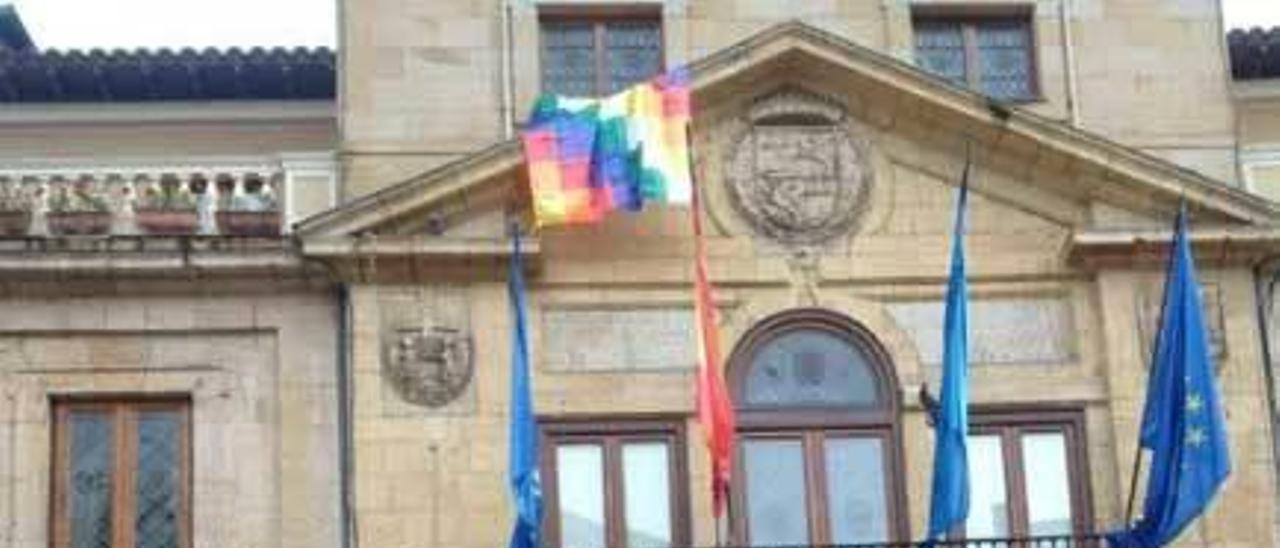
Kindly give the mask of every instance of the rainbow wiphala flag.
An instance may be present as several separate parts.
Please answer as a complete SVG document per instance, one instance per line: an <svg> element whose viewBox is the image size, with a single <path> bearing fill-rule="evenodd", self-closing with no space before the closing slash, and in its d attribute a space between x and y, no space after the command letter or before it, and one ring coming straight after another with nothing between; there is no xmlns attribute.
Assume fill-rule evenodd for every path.
<svg viewBox="0 0 1280 548"><path fill-rule="evenodd" d="M688 203L692 194L686 131L690 118L690 96L688 70L678 69L603 99L584 99L547 95L539 99L522 136L536 221L539 226L596 222L607 212L616 209L637 211L647 202Z"/></svg>

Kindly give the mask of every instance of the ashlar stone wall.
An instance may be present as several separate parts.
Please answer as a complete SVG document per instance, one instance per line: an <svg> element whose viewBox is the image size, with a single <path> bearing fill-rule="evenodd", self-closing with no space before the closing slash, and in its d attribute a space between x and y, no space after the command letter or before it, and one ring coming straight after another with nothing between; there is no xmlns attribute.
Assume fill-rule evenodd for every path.
<svg viewBox="0 0 1280 548"><path fill-rule="evenodd" d="M607 0L596 2L536 0L409 0L401 2L344 1L342 8L342 145L347 199L398 182L505 138L504 119L523 120L540 90L539 10L546 6L651 7L662 16L665 60L668 67L700 59L772 26L795 18L908 63L913 59L912 9L1008 7L1008 2L985 0L860 1L814 0ZM1032 7L1038 99L1020 106L1203 172L1228 183L1236 183L1234 107L1229 91L1223 35L1217 0L1070 0L1039 0L1018 4ZM511 16L509 81L503 82L504 9ZM514 101L503 99L510 88Z"/></svg>
<svg viewBox="0 0 1280 548"><path fill-rule="evenodd" d="M193 547L200 548L253 547L336 547L340 537L336 370L336 312L329 291L265 279L240 283L152 281L7 284L0 289L0 347L0 545L9 548L49 547L51 400L59 396L185 394L191 401Z"/></svg>
<svg viewBox="0 0 1280 548"><path fill-rule="evenodd" d="M906 512L912 537L920 537L926 518L933 438L915 396L923 383L938 386L937 354L956 185L963 165L964 136L983 132L918 104L895 110L883 89L797 63L716 90L716 106L701 111L694 135L706 197L708 261L721 313L719 332L727 354L757 322L780 312L814 306L838 312L863 325L884 348L900 386ZM1161 283L1157 263L1075 265L1067 260L1072 231L1122 219L1125 227L1164 225L1172 211L1088 189L1099 175L1079 162L1055 162L1046 154L1020 153L978 142L966 242L974 320L973 404L982 407L1071 407L1084 414L1088 493L1094 529L1105 530L1122 520L1144 384L1151 319L1149 289ZM431 270L362 261L363 278L353 290L357 512L362 545L483 548L504 543L511 520L505 458L511 324L500 265L466 278L434 278ZM692 537L697 545L713 543L706 455L693 417L692 339L676 317L689 312L692 257L688 209L656 206L638 214L612 214L597 226L541 230L529 280L529 316L536 410L541 417L666 415L686 417ZM837 112L838 130L850 132L858 168L873 175L868 179L839 167L830 177L865 190L854 201L858 216L821 241L798 244L778 239L779 212L767 220L735 201L730 185L751 193L733 162L752 105L771 104L766 96L800 81L807 90L787 99L808 113ZM1249 266L1205 258L1200 265L1215 339L1234 459L1234 473L1208 516L1183 538L1188 546L1247 546L1271 542L1275 494L1270 425L1256 419L1268 409ZM446 407L430 409L405 403L388 384L384 350L389 330L440 323L471 333L476 371L466 391ZM791 148L765 149L768 165L786 171ZM412 281L380 281L375 272L417 273ZM498 184L521 184L514 173Z"/></svg>

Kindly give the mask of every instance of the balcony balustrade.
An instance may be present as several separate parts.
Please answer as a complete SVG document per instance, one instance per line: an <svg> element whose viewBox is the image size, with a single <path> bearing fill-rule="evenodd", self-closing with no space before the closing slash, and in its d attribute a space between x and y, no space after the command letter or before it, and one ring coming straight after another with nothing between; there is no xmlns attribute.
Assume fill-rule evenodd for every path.
<svg viewBox="0 0 1280 548"><path fill-rule="evenodd" d="M142 236L279 236L282 232L282 199L285 180L284 171L278 170L234 170L101 171L75 174L63 171L0 173L0 236L12 238L71 237L117 235Z"/></svg>

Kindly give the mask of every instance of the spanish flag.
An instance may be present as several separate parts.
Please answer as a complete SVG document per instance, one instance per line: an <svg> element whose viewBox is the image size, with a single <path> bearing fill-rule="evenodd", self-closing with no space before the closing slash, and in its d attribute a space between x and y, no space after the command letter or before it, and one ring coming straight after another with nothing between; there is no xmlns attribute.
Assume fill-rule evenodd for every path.
<svg viewBox="0 0 1280 548"><path fill-rule="evenodd" d="M699 354L696 407L698 418L702 426L711 458L713 502L713 514L717 517L722 515L726 505L731 476L735 426L734 410L725 382L716 323L716 309L709 280L702 226L699 211L699 191L693 187L691 213L694 236L695 268L695 305L696 325Z"/></svg>

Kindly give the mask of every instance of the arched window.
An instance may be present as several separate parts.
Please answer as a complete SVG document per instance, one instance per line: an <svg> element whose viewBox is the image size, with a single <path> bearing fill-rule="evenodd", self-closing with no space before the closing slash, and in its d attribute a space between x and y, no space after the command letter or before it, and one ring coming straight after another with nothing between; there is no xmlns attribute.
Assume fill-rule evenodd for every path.
<svg viewBox="0 0 1280 548"><path fill-rule="evenodd" d="M738 409L739 445L734 493L734 533L740 543L751 545L845 544L893 541L905 538L902 492L900 435L898 431L899 393L892 368L883 349L868 332L850 318L827 310L807 309L778 314L759 323L744 336L731 357L730 378Z"/></svg>

